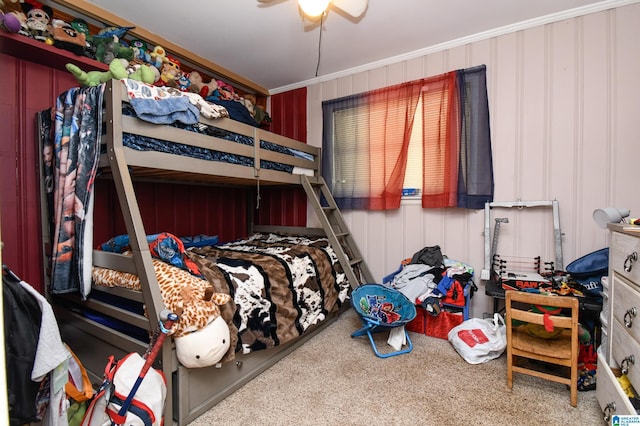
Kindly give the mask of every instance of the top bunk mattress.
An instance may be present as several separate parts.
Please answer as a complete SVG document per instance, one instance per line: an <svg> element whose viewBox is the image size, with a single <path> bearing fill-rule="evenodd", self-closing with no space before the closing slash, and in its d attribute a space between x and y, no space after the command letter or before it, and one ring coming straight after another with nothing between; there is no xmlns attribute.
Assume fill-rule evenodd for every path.
<svg viewBox="0 0 640 426"><path fill-rule="evenodd" d="M280 184L300 184L300 173L312 177L319 176L320 149L229 118L209 118L212 114L196 114L197 121L192 121L194 109L213 106L195 94L185 94L174 89L159 88L128 80L112 80L106 84L104 96L104 128L102 141L105 145L100 165L105 174L113 167L126 167L134 178L159 178L168 180L214 182L229 184L249 185L259 181L263 185ZM132 97L131 84L144 86L156 91L152 99L146 98L142 104ZM182 96L190 100L189 114L185 111L177 112L161 102L173 100ZM168 117L159 117L165 111Z"/></svg>

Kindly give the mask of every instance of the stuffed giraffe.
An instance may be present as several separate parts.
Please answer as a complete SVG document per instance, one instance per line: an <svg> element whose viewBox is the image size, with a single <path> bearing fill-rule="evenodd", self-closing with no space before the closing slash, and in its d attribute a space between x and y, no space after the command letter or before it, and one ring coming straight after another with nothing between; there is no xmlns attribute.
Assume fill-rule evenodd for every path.
<svg viewBox="0 0 640 426"><path fill-rule="evenodd" d="M213 288L209 282L193 275L186 271L155 258L152 260L164 304L167 309L179 315L179 320L173 327L171 334L176 338L203 328L220 316L219 306L231 302L231 297L227 294L214 292ZM97 267L93 267L93 279L96 285L113 287L117 286L139 291L141 288L138 276L134 274Z"/></svg>

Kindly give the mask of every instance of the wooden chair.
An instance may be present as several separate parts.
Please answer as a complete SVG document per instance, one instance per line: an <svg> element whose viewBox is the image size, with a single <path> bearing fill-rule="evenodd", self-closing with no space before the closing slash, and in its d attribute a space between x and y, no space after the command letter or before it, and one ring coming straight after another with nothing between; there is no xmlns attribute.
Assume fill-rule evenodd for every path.
<svg viewBox="0 0 640 426"><path fill-rule="evenodd" d="M579 304L576 297L551 296L512 290L507 290L506 295L507 357L507 387L512 389L514 372L533 376L569 385L571 392L571 403L572 407L577 407L577 388L578 370L577 365L579 348L578 337L578 326ZM558 337L551 339L547 339L531 335L527 330L527 326L521 323L545 325L545 317L552 322L555 330L563 329ZM566 316L556 315L560 309L566 310L570 309L570 315L566 311ZM533 312L531 307L536 307L547 314ZM512 325L515 319L516 326Z"/></svg>

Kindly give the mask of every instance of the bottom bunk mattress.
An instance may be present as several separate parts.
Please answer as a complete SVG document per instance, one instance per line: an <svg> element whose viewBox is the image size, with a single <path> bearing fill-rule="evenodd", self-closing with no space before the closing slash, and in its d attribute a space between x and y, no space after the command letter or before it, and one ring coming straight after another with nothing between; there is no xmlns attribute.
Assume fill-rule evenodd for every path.
<svg viewBox="0 0 640 426"><path fill-rule="evenodd" d="M232 360L237 352L246 353L284 344L296 338L331 314L337 312L349 296L351 287L327 238L312 236L289 236L273 234L257 234L248 238L215 246L193 247L185 251L185 255L197 265L201 274L216 293L229 294L233 303L220 304L220 313L229 326L232 344L222 361ZM94 267L94 283L98 285L119 286L140 289L139 279L132 279L131 274ZM163 293L165 304L168 300ZM161 262L154 258L154 263Z"/></svg>

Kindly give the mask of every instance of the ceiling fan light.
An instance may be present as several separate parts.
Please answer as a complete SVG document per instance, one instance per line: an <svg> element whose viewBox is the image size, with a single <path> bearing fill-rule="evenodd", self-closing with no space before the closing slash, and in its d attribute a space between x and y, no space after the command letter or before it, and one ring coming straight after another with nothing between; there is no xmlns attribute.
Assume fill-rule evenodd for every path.
<svg viewBox="0 0 640 426"><path fill-rule="evenodd" d="M298 0L299 6L305 15L312 18L318 17L324 13L327 8L329 4L330 0Z"/></svg>

